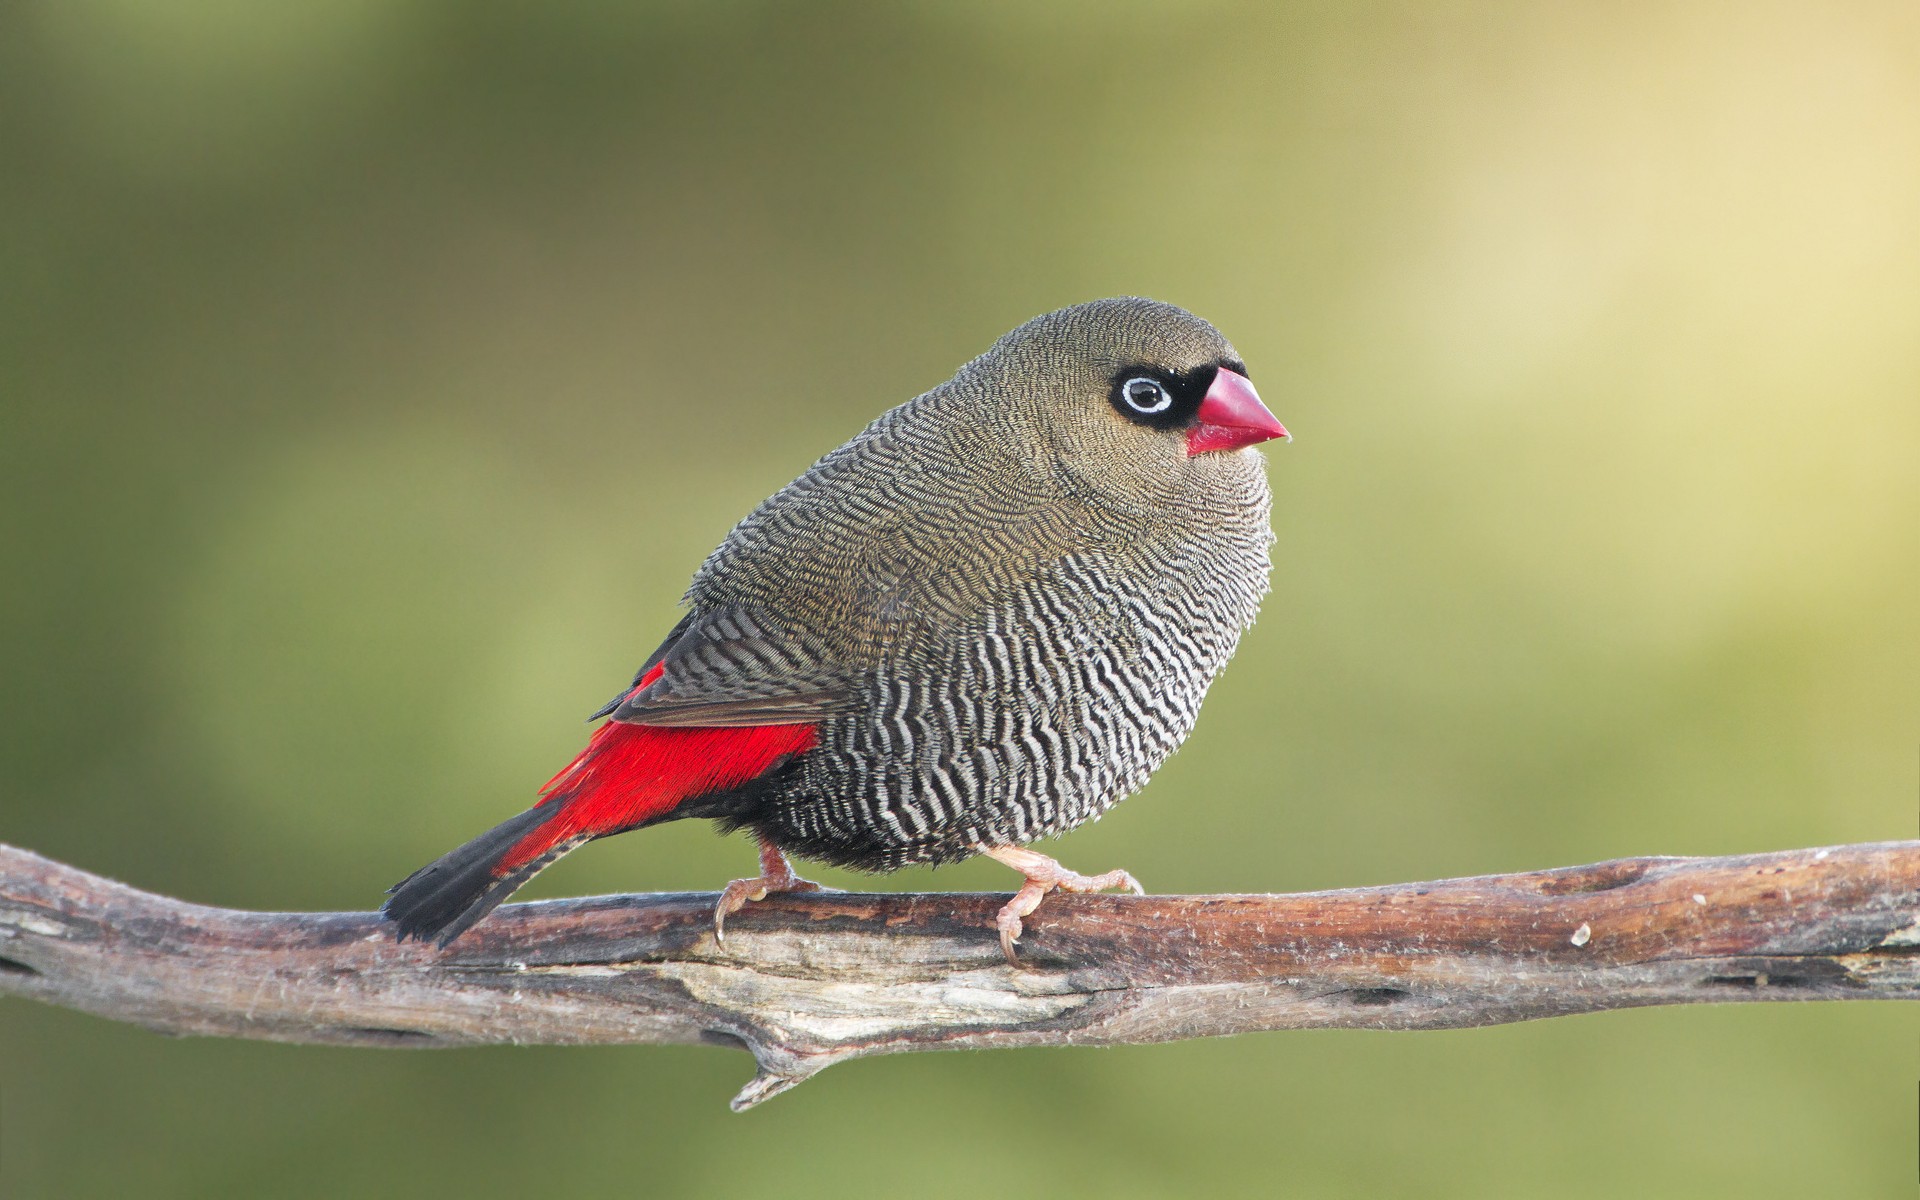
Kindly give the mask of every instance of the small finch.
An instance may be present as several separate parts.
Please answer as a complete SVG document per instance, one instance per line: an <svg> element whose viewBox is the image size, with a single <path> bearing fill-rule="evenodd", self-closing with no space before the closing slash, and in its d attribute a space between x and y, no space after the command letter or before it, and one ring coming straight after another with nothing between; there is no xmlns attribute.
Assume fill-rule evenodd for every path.
<svg viewBox="0 0 1920 1200"><path fill-rule="evenodd" d="M1290 435L1261 402L1236 351L1213 326L1170 304L1121 297L1063 309L1023 323L941 385L889 411L744 518L698 570L684 598L688 611L620 693L593 715L606 720L531 807L396 884L384 909L400 936L450 942L558 857L596 838L692 816L751 831L760 843L760 875L727 885L714 924L773 892L817 889L792 871L788 854L875 873L987 854L1026 878L996 922L1007 957L1046 892L1140 887L1124 870L1083 877L1026 846L1089 821L1141 786L1191 731L1207 688L1229 659L1268 587L1270 499L1258 443Z"/></svg>

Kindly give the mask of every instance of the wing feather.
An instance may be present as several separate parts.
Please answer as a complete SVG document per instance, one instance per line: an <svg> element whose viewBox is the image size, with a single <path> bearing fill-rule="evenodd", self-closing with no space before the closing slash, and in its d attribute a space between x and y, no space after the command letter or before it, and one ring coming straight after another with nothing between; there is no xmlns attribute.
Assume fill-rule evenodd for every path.
<svg viewBox="0 0 1920 1200"><path fill-rule="evenodd" d="M735 604L690 611L636 674L633 684L594 715L636 725L728 727L807 724L850 709L853 700L847 672L814 638L797 631L765 611Z"/></svg>

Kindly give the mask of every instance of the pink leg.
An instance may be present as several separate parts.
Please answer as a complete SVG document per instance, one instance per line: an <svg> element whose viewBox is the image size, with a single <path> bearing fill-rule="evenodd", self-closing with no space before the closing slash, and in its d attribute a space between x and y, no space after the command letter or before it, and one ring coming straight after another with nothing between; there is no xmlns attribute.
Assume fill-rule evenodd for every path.
<svg viewBox="0 0 1920 1200"><path fill-rule="evenodd" d="M1065 868L1051 858L1025 848L979 846L980 852L1022 873L1026 882L999 912L996 921L1003 950L1009 962L1018 965L1014 947L1023 929L1023 918L1035 911L1047 893L1056 890L1072 893L1096 892L1116 888L1124 888L1143 895L1144 890L1131 874L1121 869L1094 876L1081 875Z"/></svg>
<svg viewBox="0 0 1920 1200"><path fill-rule="evenodd" d="M743 909L749 902L763 900L770 894L780 892L800 892L824 890L822 885L799 877L781 850L768 841L760 840L760 875L754 878L733 880L722 892L714 913L715 941L723 943L725 918Z"/></svg>

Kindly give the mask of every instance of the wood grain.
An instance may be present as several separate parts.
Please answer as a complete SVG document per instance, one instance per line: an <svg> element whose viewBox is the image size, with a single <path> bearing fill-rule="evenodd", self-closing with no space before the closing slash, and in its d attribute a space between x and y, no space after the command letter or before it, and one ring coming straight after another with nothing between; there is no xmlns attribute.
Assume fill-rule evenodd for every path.
<svg viewBox="0 0 1920 1200"><path fill-rule="evenodd" d="M760 1071L733 1103L745 1109L848 1057L936 1049L1151 1042L1292 1028L1438 1029L1660 1004L1920 998L1920 842L1890 842L1709 859L1639 858L1545 871L1293 895L1051 896L1028 922L1017 969L1004 961L992 925L1004 895L820 893L771 897L730 920L724 947L712 938L713 893L617 896L505 906L446 950L394 942L376 913L251 913L198 906L139 891L16 848L0 846L0 991L164 1031L330 1044L421 1047L506 1043L712 1043L750 1050Z"/></svg>

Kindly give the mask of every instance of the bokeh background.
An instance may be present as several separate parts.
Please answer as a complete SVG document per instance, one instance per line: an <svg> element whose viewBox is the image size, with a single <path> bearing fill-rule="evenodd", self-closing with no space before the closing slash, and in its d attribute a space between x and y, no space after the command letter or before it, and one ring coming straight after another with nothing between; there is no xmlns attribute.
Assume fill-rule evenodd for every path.
<svg viewBox="0 0 1920 1200"><path fill-rule="evenodd" d="M1643 853L1716 854L1915 835L1920 707L1920 11L1908 4L658 4L49 0L0 8L0 656L0 838L148 888L206 903L274 909L371 908L389 882L527 802L666 628L689 572L744 511L881 410L931 385L1032 313L1103 294L1143 293L1189 306L1228 332L1297 442L1270 452L1278 538L1274 594L1188 745L1140 797L1054 848L1085 869L1126 864L1158 891L1297 890L1551 866ZM1790 1005L1631 1012L1451 1034L1304 1033L1160 1047L930 1056L851 1063L742 1118L724 1108L750 1064L718 1048L503 1049L413 1053L180 1040L10 1000L0 1007L0 1188L7 1196L1050 1195L1911 1195L1915 1168L1916 1022L1895 1005ZM532 895L714 887L751 865L750 847L688 824L599 845L542 877ZM1003 869L974 864L845 886L1006 889Z"/></svg>

